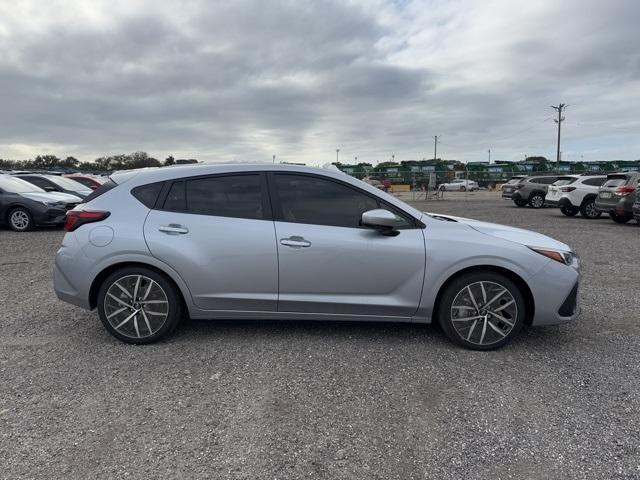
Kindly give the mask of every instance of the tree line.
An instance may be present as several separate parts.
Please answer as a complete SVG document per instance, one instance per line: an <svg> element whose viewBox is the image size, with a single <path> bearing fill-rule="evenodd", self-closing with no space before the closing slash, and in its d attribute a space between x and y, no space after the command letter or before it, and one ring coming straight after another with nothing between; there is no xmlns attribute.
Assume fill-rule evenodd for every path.
<svg viewBox="0 0 640 480"><path fill-rule="evenodd" d="M32 159L26 160L18 160L0 159L0 170L30 170L34 169L51 170L59 169L66 170L78 170L90 172L103 172L151 167L169 166L175 164L175 160L173 156L169 156L162 162L155 158L150 156L145 152L140 151L129 154L123 154L111 156L100 157L91 162L81 161L72 156L68 156L63 159L53 155L39 155Z"/></svg>

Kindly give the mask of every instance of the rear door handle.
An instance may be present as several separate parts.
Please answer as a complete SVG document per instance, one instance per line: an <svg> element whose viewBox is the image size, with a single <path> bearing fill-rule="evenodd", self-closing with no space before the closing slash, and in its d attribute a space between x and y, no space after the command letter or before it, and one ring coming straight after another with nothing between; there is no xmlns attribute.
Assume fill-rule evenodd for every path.
<svg viewBox="0 0 640 480"><path fill-rule="evenodd" d="M177 224L170 224L167 226L162 226L158 228L159 231L167 234L172 235L186 234L190 231L187 228Z"/></svg>
<svg viewBox="0 0 640 480"><path fill-rule="evenodd" d="M279 242L283 245L295 248L311 247L311 242L299 236L292 236L288 238L282 238Z"/></svg>

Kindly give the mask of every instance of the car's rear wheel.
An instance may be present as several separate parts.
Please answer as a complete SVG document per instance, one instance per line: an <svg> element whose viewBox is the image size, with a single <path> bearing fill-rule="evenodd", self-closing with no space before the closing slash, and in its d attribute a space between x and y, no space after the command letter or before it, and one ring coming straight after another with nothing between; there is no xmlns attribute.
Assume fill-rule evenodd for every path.
<svg viewBox="0 0 640 480"><path fill-rule="evenodd" d="M566 206L562 206L560 210L566 216L575 216L580 211L579 208Z"/></svg>
<svg viewBox="0 0 640 480"><path fill-rule="evenodd" d="M10 228L15 231L19 232L23 232L32 230L35 226L32 214L29 210L23 207L18 207L11 210L8 215L8 223Z"/></svg>
<svg viewBox="0 0 640 480"><path fill-rule="evenodd" d="M514 200L515 205L518 207L523 207L527 205L527 201L523 200Z"/></svg>
<svg viewBox="0 0 640 480"><path fill-rule="evenodd" d="M106 329L115 337L126 343L143 344L155 342L172 333L179 323L183 314L182 298L173 283L156 271L142 267L128 267L116 271L107 277L100 287L97 304L101 320Z"/></svg>
<svg viewBox="0 0 640 480"><path fill-rule="evenodd" d="M534 193L529 199L529 203L532 208L534 208L538 209L543 207L545 199L543 195L538 193Z"/></svg>
<svg viewBox="0 0 640 480"><path fill-rule="evenodd" d="M460 189L461 192L465 192L466 191L466 187L465 186L461 186Z"/></svg>
<svg viewBox="0 0 640 480"><path fill-rule="evenodd" d="M632 217L617 214L615 213L610 213L610 216L613 221L617 223L623 224L628 222L631 218Z"/></svg>
<svg viewBox="0 0 640 480"><path fill-rule="evenodd" d="M594 219L599 218L602 214L602 212L598 210L595 206L595 200L591 199L584 202L580 208L581 215L586 218L590 219Z"/></svg>
<svg viewBox="0 0 640 480"><path fill-rule="evenodd" d="M492 271L484 272L478 271L462 275L451 282L444 291L438 305L438 320L444 331L453 342L466 348L476 350L489 350L501 347L512 340L523 326L526 308L523 296L516 284L504 275Z"/></svg>

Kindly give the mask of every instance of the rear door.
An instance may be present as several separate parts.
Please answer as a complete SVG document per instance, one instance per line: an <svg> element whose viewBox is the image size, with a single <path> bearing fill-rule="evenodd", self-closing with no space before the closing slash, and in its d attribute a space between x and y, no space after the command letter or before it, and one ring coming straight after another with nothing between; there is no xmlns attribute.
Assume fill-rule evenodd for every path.
<svg viewBox="0 0 640 480"><path fill-rule="evenodd" d="M425 248L423 231L412 217L381 202L377 197L337 180L317 175L286 173L275 173L269 175L269 187L272 194L279 261L279 311L292 312L410 317L417 311L421 293L425 266ZM399 232L398 236L384 236L374 230L360 227L362 212L377 208L385 208L397 214Z"/></svg>
<svg viewBox="0 0 640 480"><path fill-rule="evenodd" d="M152 254L176 270L188 285L195 304L202 309L234 311L275 311L277 307L278 267L274 227L263 172L242 174L214 175L176 180L166 185L160 197L160 204L149 213L144 228L145 237Z"/></svg>

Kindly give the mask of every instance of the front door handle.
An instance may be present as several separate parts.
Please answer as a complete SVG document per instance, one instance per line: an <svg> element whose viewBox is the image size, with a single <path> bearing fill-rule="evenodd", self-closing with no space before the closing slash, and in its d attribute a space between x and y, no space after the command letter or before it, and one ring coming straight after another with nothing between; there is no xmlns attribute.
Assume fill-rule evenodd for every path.
<svg viewBox="0 0 640 480"><path fill-rule="evenodd" d="M283 245L295 248L311 247L311 242L299 236L292 236L288 238L282 238L279 242Z"/></svg>
<svg viewBox="0 0 640 480"><path fill-rule="evenodd" d="M159 231L167 234L172 235L186 234L190 231L187 228L177 224L170 224L167 226L162 226L158 228Z"/></svg>

